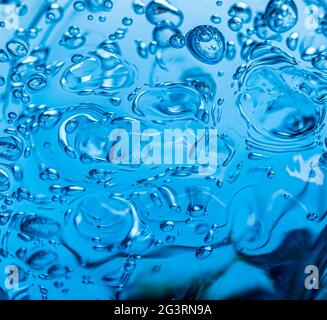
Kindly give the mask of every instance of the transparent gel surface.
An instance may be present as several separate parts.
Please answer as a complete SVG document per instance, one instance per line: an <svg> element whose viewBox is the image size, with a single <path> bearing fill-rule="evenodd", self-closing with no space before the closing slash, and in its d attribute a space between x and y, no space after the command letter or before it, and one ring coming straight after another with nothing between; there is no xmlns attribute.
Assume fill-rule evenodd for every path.
<svg viewBox="0 0 327 320"><path fill-rule="evenodd" d="M327 225L327 145L326 122L327 66L326 61L327 5L325 0L265 0L261 1L169 0L7 0L0 3L0 299L105 299L326 299ZM135 138L135 122L142 130L154 129L161 133L166 129L217 129L218 159L213 173L205 165L185 163L171 164L114 164L107 159L113 143L107 138L113 129L123 129ZM315 266L319 273L307 285L307 266ZM132 151L128 155L132 159L136 154Z"/></svg>

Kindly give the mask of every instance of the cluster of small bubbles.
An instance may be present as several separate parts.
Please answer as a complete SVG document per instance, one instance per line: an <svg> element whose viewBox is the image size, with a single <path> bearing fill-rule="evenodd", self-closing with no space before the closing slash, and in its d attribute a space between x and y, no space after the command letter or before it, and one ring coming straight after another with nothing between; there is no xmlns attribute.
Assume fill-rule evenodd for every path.
<svg viewBox="0 0 327 320"><path fill-rule="evenodd" d="M40 174L40 179L45 180L55 181L59 179L59 175L57 171L55 169L51 168L47 168L42 172Z"/></svg>
<svg viewBox="0 0 327 320"><path fill-rule="evenodd" d="M112 276L113 287L122 291L133 271L144 273L144 262L149 261L152 272L166 272L165 263L174 264L176 255L190 250L194 260L208 259L220 242L225 246L225 232L232 234L227 223L240 217L233 212L225 217L225 209L233 208L234 192L246 184L279 183L286 173L273 160L273 150L267 154L255 150L257 140L250 136L250 128L263 135L279 136L275 143L292 139L296 142L314 132L316 139L327 141L318 127L323 115L316 100L323 103L323 97L316 97L318 90L316 75L326 71L326 49L307 42L299 50L303 60L308 61L315 69L302 80L302 70L296 67L289 73L287 68L277 70L277 63L284 63L288 58L275 48L269 52L253 39L280 40L280 34L294 23L293 1L283 0L266 1L275 5L274 11L268 5L265 13L257 13L253 27L245 29L252 18L250 7L242 2L225 3L228 10L226 37L232 31L237 32L236 39L225 41L224 35L216 28L224 16L216 9L220 16L209 11L206 16L213 25L191 26L186 35L179 30L184 18L183 13L169 0L134 1L132 7L136 14L146 14L137 18L137 25L144 21L147 33L135 40L138 56L153 61L150 80L142 69L148 62L136 58L137 67L123 59L126 47L135 43L122 43L134 22L125 9L119 17L111 18L100 14L110 11L117 2L102 0L72 0L74 21L84 9L86 19L104 22L108 20L122 23L102 36L110 36L105 45L93 46L98 34L82 33L71 19L64 30L56 30L55 41L69 49L81 48L88 39L88 51L68 52L61 48L71 62L62 73L58 74L65 61L50 63L48 53L29 51L40 31L41 27L20 28L6 48L0 50L0 63L10 62L8 75L0 71L0 86L6 85L10 90L8 109L3 108L5 130L0 138L0 157L3 167L0 171L0 192L9 192L0 196L3 205L0 214L0 226L8 224L17 209L9 207L16 204L33 213L22 213L15 225L19 239L25 242L12 249L0 248L0 253L19 260L37 281L46 279L59 290L49 290L49 294L67 293L65 280L73 269L75 281L71 285L99 285L97 272L90 277L87 268L80 274L80 267L71 269L64 264L66 253L61 257L62 244L67 246L82 266L96 266L113 258L113 269L117 261L117 276ZM248 65L241 65L234 74L232 87L245 88L242 103L242 116L249 117L248 127L240 121L237 127L248 129L247 148L239 148L246 161L235 160L231 171L227 160L216 168L220 171L193 180L197 168L176 165L148 176L148 167L139 168L115 167L107 161L108 131L115 124L111 121L114 113L120 119L126 110L160 127L168 122L177 126L215 127L220 121L224 102L227 108L230 103L224 82L231 80L226 64L237 58L249 61ZM95 101L102 99L103 103L89 106L85 103L68 107L65 103L50 107L40 104L45 91L47 96L58 79L53 79L55 75L60 75L60 84L68 100L70 92L73 100L88 101L92 93ZM54 0L45 3L48 37L57 22L62 20L64 9ZM299 33L289 31L285 44L293 52L299 48ZM153 234L149 256L143 260L142 236L148 232ZM293 207L296 192L281 190L282 203ZM317 162L311 163L324 171L327 167L327 157L324 153ZM305 209L303 217L311 221L322 220L318 214ZM235 153L236 145L228 144L222 150L222 155ZM40 285L37 294L47 299L48 290ZM36 170L30 173L24 164L35 163ZM256 194L254 198L246 197L235 204L259 199ZM218 64L224 57L223 70L210 65ZM241 146L245 143L244 131L239 133ZM189 203L186 196L191 183L195 187L189 195ZM37 190L33 177L38 179L41 190ZM41 44L52 49L46 38ZM131 93L123 91L131 86L136 90ZM222 1L214 1L212 5L223 6ZM316 99L313 104L306 97L311 95ZM206 184L204 189L197 189L199 183ZM258 101L257 105L250 110L252 101ZM274 198L268 205L275 209ZM211 263L203 260L203 269ZM294 184L300 184L302 179L294 179ZM260 209L267 209L262 200ZM156 260L152 269L151 262L152 257ZM48 104L54 105L52 95ZM144 81L148 84L135 88ZM262 225L264 230L269 230L268 225ZM299 177L301 172L295 171L294 175ZM259 171L256 179L252 174ZM94 196L87 198L90 191ZM291 105L296 100L296 108ZM253 212L249 202L248 209Z"/></svg>
<svg viewBox="0 0 327 320"><path fill-rule="evenodd" d="M212 26L205 25L201 25L189 31L186 36L186 44L189 51L195 58L204 63L209 64L217 64L223 59L225 51L225 40L223 34L216 28Z"/></svg>
<svg viewBox="0 0 327 320"><path fill-rule="evenodd" d="M100 12L102 11L109 12L112 10L113 6L113 2L110 0L85 0L84 3L88 10L92 12Z"/></svg>
<svg viewBox="0 0 327 320"><path fill-rule="evenodd" d="M146 6L142 1L138 0L134 0L133 4L132 2L132 7L135 13L140 15L145 13L146 9Z"/></svg>
<svg viewBox="0 0 327 320"><path fill-rule="evenodd" d="M26 104L30 102L30 98L28 94L24 92L22 88L16 88L18 89L14 89L12 93L14 98L18 99L19 100L23 103Z"/></svg>
<svg viewBox="0 0 327 320"><path fill-rule="evenodd" d="M181 48L185 47L185 39L183 35L179 34L175 34L170 38L169 42L172 47L177 49L181 49Z"/></svg>
<svg viewBox="0 0 327 320"><path fill-rule="evenodd" d="M156 54L156 53L158 49L158 43L154 40L150 42L148 46L149 53L153 55Z"/></svg>
<svg viewBox="0 0 327 320"><path fill-rule="evenodd" d="M216 14L214 14L210 17L210 21L215 24L220 24L222 20L220 16Z"/></svg>
<svg viewBox="0 0 327 320"><path fill-rule="evenodd" d="M133 19L128 17L124 17L122 20L123 25L126 26L131 26L133 23Z"/></svg>
<svg viewBox="0 0 327 320"><path fill-rule="evenodd" d="M288 31L293 28L296 24L298 20L298 14L297 7L293 0L270 0L266 8L265 13L265 17L268 25L271 30L277 33L283 33Z"/></svg>

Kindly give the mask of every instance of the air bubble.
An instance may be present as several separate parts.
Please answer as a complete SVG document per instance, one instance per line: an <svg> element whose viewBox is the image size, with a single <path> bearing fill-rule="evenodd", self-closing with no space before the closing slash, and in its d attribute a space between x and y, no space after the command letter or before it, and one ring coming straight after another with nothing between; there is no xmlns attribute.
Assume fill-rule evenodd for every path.
<svg viewBox="0 0 327 320"><path fill-rule="evenodd" d="M265 10L265 14L269 28L273 31L279 33L283 33L288 31L293 28L296 24L298 19L298 13L296 3L292 0L270 0Z"/></svg>
<svg viewBox="0 0 327 320"><path fill-rule="evenodd" d="M186 36L186 44L188 49L193 56L197 59L204 63L209 64L217 64L223 59L225 51L225 41L224 37L220 31L216 27L211 26L202 25L204 26L199 26L188 32Z"/></svg>

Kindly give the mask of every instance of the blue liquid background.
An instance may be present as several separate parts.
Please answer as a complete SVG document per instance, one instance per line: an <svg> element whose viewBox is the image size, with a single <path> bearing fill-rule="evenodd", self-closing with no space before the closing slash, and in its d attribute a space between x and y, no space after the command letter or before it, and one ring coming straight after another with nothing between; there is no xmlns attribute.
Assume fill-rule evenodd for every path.
<svg viewBox="0 0 327 320"><path fill-rule="evenodd" d="M298 22L292 30L282 34L282 41L271 41L281 52L274 53L271 65L260 55L254 60L263 59L258 69L271 68L276 79L283 75L278 85L271 79L272 94L261 91L265 76L257 77L249 67L238 81L232 78L238 67L247 62L240 58L240 46L237 42L237 33L227 28L228 10L232 3L226 0L220 7L213 0L173 0L173 4L183 12L184 20L179 29L183 35L198 25L212 25L218 28L227 40L236 42L237 56L232 60L223 59L219 64L209 65L194 58L186 49L165 48L159 52L167 68L160 68L152 54L146 60L137 53L135 39L151 43L153 26L141 15L134 14L130 1L115 1L111 12L75 12L72 1L58 2L65 8L61 20L51 25L45 23L41 2L28 0L28 13L18 19L20 26L26 28L40 26L44 29L38 37L30 40L30 50L39 45L49 48L48 64L63 60L64 64L58 73L47 76L47 86L39 92L30 92L30 101L26 103L12 97L13 89L10 85L10 69L18 60L0 64L0 75L5 77L6 85L1 87L1 137L16 136L22 144L15 159L2 154L0 163L5 175L1 196L0 251L0 298L21 299L128 299L132 298L217 299L239 298L276 299L326 299L326 180L326 134L324 112L325 108L326 70L317 70L307 61L301 60L300 50L291 51L286 45L286 37L295 30L300 34L300 44L312 41L316 47L326 44L326 37L314 33L305 27L305 2L297 0ZM90 163L79 159L84 150L102 155L107 151L104 138L111 127L110 119L121 117L141 119L145 126L161 130L165 128L191 128L216 127L221 141L220 165L215 174L208 176L198 174L188 167L154 166L126 167L114 166L104 161ZM134 19L124 39L118 41L122 58L135 68L135 78L130 86L108 95L94 94L81 95L66 90L60 83L63 72L72 65L71 58L74 54L87 55L120 26L125 15ZM210 116L208 124L187 113L187 119L152 112L143 104L144 118L134 114L129 96L134 89L147 90L152 86L169 82L184 83L188 77L209 83L212 98L205 104ZM240 113L239 96L250 92L245 82L250 78L259 86L251 91L265 105L279 101L285 111L267 116L267 122L253 114L248 124ZM279 139L266 128L278 122L282 128L295 106L299 118L308 113L315 128L283 140ZM68 139L77 154L76 159L70 158L59 143L59 129L69 116L75 116L79 125ZM71 25L77 25L86 38L85 45L76 49L67 49L58 42ZM305 290L306 265L318 265L320 273L320 290ZM4 268L16 264L19 268L19 290L7 290L4 285L6 276ZM58 121L48 125L40 125L40 117L46 109L59 111ZM22 225L30 214L51 219L40 220L25 233ZM8 41L14 37L13 31L2 28L0 32L0 48L5 48ZM268 1L247 1L254 17L256 9L264 9ZM59 179L41 179L40 175L47 168L56 169ZM289 61L279 64L277 58L287 54L299 62L294 65ZM223 20L218 26L210 22L211 14L218 14ZM108 100L118 96L122 102L116 107ZM20 124L25 125L28 134L15 131ZM101 177L92 177L90 171L101 170ZM23 82L37 72L27 70ZM317 108L319 116L313 120L311 108ZM8 122L9 112L16 112L17 118ZM190 210L191 206L201 206L199 214ZM262 155L257 160L249 159L250 153ZM152 120L166 120L168 125L157 124ZM97 21L100 15L108 17L105 23ZM164 224L171 221L174 227L165 229ZM94 14L93 22L86 19L89 14ZM252 22L244 25L242 31L252 26ZM300 84L310 88L306 94ZM221 78L216 74L221 70L225 72ZM222 106L217 105L218 99L223 99ZM215 106L214 118L210 111Z"/></svg>

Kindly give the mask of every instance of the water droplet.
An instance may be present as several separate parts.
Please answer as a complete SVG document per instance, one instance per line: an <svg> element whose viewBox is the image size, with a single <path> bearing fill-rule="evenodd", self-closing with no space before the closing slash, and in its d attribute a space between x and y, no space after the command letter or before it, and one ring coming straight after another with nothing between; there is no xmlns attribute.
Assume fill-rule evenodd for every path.
<svg viewBox="0 0 327 320"><path fill-rule="evenodd" d="M299 39L299 34L298 32L294 32L289 35L289 36L286 40L286 42L287 46L290 50L295 51L298 45Z"/></svg>
<svg viewBox="0 0 327 320"><path fill-rule="evenodd" d="M167 0L154 0L150 2L146 8L146 17L150 23L156 25L160 22L165 21L170 23L176 27L179 27L183 22L183 13L179 9L174 6Z"/></svg>
<svg viewBox="0 0 327 320"><path fill-rule="evenodd" d="M74 9L77 11L83 11L85 9L85 5L83 1L75 1L73 5Z"/></svg>
<svg viewBox="0 0 327 320"><path fill-rule="evenodd" d="M203 260L208 258L211 255L212 251L212 247L210 246L203 246L205 247L198 248L195 253L195 257L199 260Z"/></svg>
<svg viewBox="0 0 327 320"><path fill-rule="evenodd" d="M277 40L277 42L280 38L279 34L271 30L268 26L265 14L258 12L254 20L254 28L256 32L256 34L260 39L267 40Z"/></svg>
<svg viewBox="0 0 327 320"><path fill-rule="evenodd" d="M233 41L229 41L227 42L226 51L226 59L229 60L233 60L236 56L236 46L234 42Z"/></svg>
<svg viewBox="0 0 327 320"><path fill-rule="evenodd" d="M214 239L214 234L213 230L209 230L209 232L205 235L204 240L205 243L211 243Z"/></svg>
<svg viewBox="0 0 327 320"><path fill-rule="evenodd" d="M275 176L275 171L273 169L269 169L268 174L267 172L267 176L270 180L271 179Z"/></svg>
<svg viewBox="0 0 327 320"><path fill-rule="evenodd" d="M310 46L305 48L301 51L301 59L305 61L312 61L313 57L316 55L317 51L316 47Z"/></svg>
<svg viewBox="0 0 327 320"><path fill-rule="evenodd" d="M169 232L173 230L175 225L173 221L167 221L160 224L160 229L165 232Z"/></svg>
<svg viewBox="0 0 327 320"><path fill-rule="evenodd" d="M177 49L181 49L181 48L185 47L185 38L181 35L174 35L170 38L169 42L171 46Z"/></svg>
<svg viewBox="0 0 327 320"><path fill-rule="evenodd" d="M248 23L251 21L252 17L252 12L250 8L246 3L242 2L238 2L233 5L232 5L228 11L228 15L231 17L236 18L236 17L240 19L242 22L243 23Z"/></svg>
<svg viewBox="0 0 327 320"><path fill-rule="evenodd" d="M306 217L309 221L314 221L318 219L318 215L315 213L308 213Z"/></svg>
<svg viewBox="0 0 327 320"><path fill-rule="evenodd" d="M124 17L122 21L123 25L127 26L131 26L133 23L133 19L128 17Z"/></svg>
<svg viewBox="0 0 327 320"><path fill-rule="evenodd" d="M243 26L243 23L241 19L237 17L235 17L228 20L228 25L229 27L232 31L237 32L241 30Z"/></svg>
<svg viewBox="0 0 327 320"><path fill-rule="evenodd" d="M216 14L215 14L211 16L210 21L215 24L220 24L222 20L220 16Z"/></svg>
<svg viewBox="0 0 327 320"><path fill-rule="evenodd" d="M132 7L135 13L140 15L145 13L146 9L146 5L142 2L139 0L134 0L133 5L132 3Z"/></svg>
<svg viewBox="0 0 327 320"><path fill-rule="evenodd" d="M148 46L149 53L153 55L156 54L158 47L158 45L156 41L151 41Z"/></svg>

